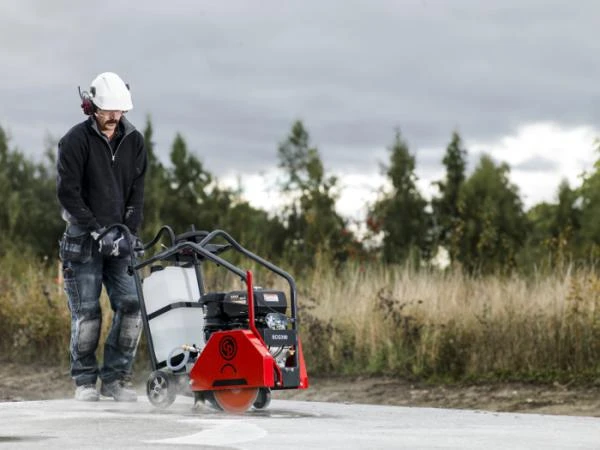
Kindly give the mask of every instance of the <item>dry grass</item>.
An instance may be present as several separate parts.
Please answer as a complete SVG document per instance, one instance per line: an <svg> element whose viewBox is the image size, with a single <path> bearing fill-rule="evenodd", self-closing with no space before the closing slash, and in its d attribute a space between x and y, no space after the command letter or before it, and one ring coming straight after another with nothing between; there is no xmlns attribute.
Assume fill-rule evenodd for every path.
<svg viewBox="0 0 600 450"><path fill-rule="evenodd" d="M515 276L508 278L469 278L460 273L444 273L412 270L406 267L386 268L349 267L336 274L326 270L316 270L306 279L304 292L307 309L304 316L308 329L303 334L306 340L319 340L324 346L306 345L312 353L308 358L318 370L368 371L430 377L435 376L453 378L499 376L531 377L578 376L596 376L600 354L600 280L594 271L589 270L526 278Z"/></svg>
<svg viewBox="0 0 600 450"><path fill-rule="evenodd" d="M3 359L18 361L37 361L45 363L53 363L57 361L64 365L68 360L68 349L70 322L66 299L57 281L55 268L49 268L40 262L24 266L20 276L12 277L5 273L0 276L0 351Z"/></svg>
<svg viewBox="0 0 600 450"><path fill-rule="evenodd" d="M319 264L313 271L295 275L299 288L300 327L307 364L312 373L382 374L450 379L501 377L558 379L596 377L600 366L600 277L591 269L527 277L500 277L472 278L457 272L442 273L401 267L363 267L350 265L337 272ZM3 359L68 363L68 346L70 323L65 295L56 283L56 268L40 264L25 265L19 276L0 276L0 349ZM257 282L265 287L285 287L268 275L258 273ZM239 281L224 276L216 284L241 289ZM103 298L104 313L103 328L105 333L111 319L107 301ZM138 359L145 358L143 343Z"/></svg>

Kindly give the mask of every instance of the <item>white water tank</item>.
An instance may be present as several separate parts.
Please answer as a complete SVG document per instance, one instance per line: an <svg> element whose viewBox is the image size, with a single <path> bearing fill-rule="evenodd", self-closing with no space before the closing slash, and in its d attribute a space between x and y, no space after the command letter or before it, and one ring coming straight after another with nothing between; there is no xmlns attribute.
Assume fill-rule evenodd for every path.
<svg viewBox="0 0 600 450"><path fill-rule="evenodd" d="M160 363L166 361L169 354L175 349L185 344L190 345L194 344L201 350L204 346L204 317L203 308L199 305L200 294L194 267L186 268L174 266L169 266L153 272L143 280L143 293L146 311L156 362Z"/></svg>

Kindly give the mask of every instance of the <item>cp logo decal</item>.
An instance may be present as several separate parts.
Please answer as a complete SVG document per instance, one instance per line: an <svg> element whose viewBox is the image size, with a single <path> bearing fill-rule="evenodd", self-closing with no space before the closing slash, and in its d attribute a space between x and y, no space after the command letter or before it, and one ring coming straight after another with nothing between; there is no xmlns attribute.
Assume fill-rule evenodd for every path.
<svg viewBox="0 0 600 450"><path fill-rule="evenodd" d="M235 356L237 352L237 346L236 342L234 338L230 336L226 336L221 339L219 346L219 350L222 358L228 361L232 360Z"/></svg>

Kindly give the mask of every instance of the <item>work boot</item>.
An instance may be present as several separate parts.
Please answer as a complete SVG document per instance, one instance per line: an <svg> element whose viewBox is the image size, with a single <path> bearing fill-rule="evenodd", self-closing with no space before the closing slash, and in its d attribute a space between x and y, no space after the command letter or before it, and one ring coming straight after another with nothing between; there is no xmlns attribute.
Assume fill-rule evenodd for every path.
<svg viewBox="0 0 600 450"><path fill-rule="evenodd" d="M136 391L132 388L130 384L122 380L117 380L107 383L102 381L100 392L102 396L114 398L115 401L124 402L133 402L137 401L137 395Z"/></svg>
<svg viewBox="0 0 600 450"><path fill-rule="evenodd" d="M94 384L87 384L85 385L81 385L76 387L75 394L75 399L79 401L99 401L99 395Z"/></svg>

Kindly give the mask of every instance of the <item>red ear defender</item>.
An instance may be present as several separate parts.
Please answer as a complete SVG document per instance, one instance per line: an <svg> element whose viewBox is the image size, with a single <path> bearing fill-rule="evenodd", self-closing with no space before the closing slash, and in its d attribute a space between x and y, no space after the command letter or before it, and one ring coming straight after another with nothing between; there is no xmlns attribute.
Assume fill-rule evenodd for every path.
<svg viewBox="0 0 600 450"><path fill-rule="evenodd" d="M78 87L79 94L82 104L81 102L81 107L85 115L92 115L95 111L95 107L92 101L92 98L89 92L85 91L81 91L80 87Z"/></svg>

